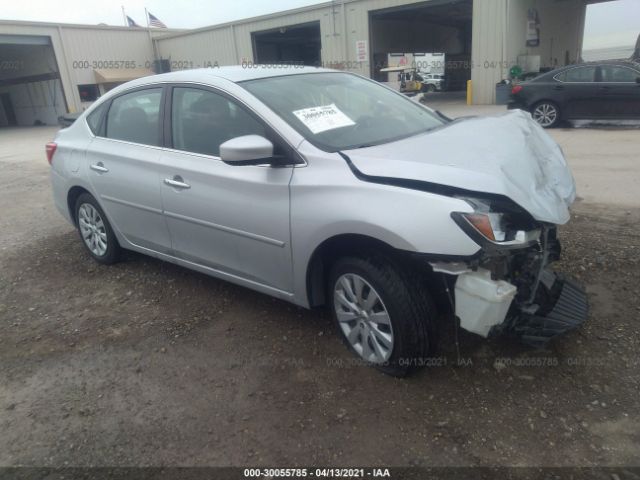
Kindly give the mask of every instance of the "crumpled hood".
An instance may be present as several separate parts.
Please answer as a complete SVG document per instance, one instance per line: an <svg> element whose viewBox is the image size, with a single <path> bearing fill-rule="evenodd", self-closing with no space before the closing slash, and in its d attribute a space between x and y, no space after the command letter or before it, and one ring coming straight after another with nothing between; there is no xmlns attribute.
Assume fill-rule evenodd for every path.
<svg viewBox="0 0 640 480"><path fill-rule="evenodd" d="M497 117L472 118L459 120L441 129L392 143L344 152L359 171L368 176L416 180L469 190L506 196L528 211L538 221L563 224L570 220L569 207L575 199L575 183L560 147L528 114L518 109Z"/></svg>

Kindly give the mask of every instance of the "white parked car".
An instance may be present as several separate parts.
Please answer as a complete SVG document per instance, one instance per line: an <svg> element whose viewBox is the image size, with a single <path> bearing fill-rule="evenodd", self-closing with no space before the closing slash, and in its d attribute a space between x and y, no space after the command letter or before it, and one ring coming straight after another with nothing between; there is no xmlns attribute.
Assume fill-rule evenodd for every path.
<svg viewBox="0 0 640 480"><path fill-rule="evenodd" d="M77 229L89 254L99 263L115 263L122 248L137 251L262 292L304 307L328 306L342 336L355 355L388 373L401 375L435 352L438 316L456 314L462 328L483 336L509 331L532 343L542 343L557 334L578 326L587 317L586 295L570 281L564 281L547 268L560 254L555 229L569 220L569 207L576 196L573 179L558 145L525 112L515 111L500 117L450 121L430 109L368 79L353 74L313 68L257 68L232 67L176 72L139 79L111 90L47 145L55 205Z"/></svg>
<svg viewBox="0 0 640 480"><path fill-rule="evenodd" d="M440 91L444 90L444 75L438 74L418 72L418 75L421 81L422 85L422 92L429 92Z"/></svg>

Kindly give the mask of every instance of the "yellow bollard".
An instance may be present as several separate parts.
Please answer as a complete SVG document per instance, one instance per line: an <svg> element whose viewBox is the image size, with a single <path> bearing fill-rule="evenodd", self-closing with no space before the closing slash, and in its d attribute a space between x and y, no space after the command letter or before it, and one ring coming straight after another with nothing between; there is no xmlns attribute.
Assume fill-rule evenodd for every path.
<svg viewBox="0 0 640 480"><path fill-rule="evenodd" d="M467 91L466 102L468 106L472 105L472 80L468 80L467 83Z"/></svg>

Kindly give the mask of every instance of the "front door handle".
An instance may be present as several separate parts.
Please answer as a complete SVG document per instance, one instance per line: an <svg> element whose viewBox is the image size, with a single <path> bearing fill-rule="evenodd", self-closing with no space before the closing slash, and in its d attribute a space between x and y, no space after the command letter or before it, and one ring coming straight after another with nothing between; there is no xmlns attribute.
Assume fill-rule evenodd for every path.
<svg viewBox="0 0 640 480"><path fill-rule="evenodd" d="M182 189L188 189L192 187L189 184L185 183L181 176L174 176L173 179L167 178L165 178L164 183L172 187Z"/></svg>
<svg viewBox="0 0 640 480"><path fill-rule="evenodd" d="M98 164L91 164L90 167L93 170L101 173L105 173L109 171L109 169L105 167L103 163L101 162L96 163Z"/></svg>

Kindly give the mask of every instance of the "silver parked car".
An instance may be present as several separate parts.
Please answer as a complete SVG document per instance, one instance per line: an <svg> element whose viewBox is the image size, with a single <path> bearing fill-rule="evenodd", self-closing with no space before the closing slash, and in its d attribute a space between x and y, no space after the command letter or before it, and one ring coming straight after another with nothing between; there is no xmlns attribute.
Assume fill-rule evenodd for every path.
<svg viewBox="0 0 640 480"><path fill-rule="evenodd" d="M483 336L507 331L534 345L581 324L588 314L585 294L578 286L547 268L560 254L555 228L569 220L569 207L575 197L574 181L559 147L526 113L517 110L499 117L452 120L375 82L354 74L314 68L256 68L229 67L169 73L136 80L110 91L47 145L55 203L60 212L76 227L91 257L105 265L117 261L122 248L142 252L306 307L329 306L345 342L358 357L388 373L401 375L433 354L437 338L437 318L453 318L462 328Z"/></svg>

